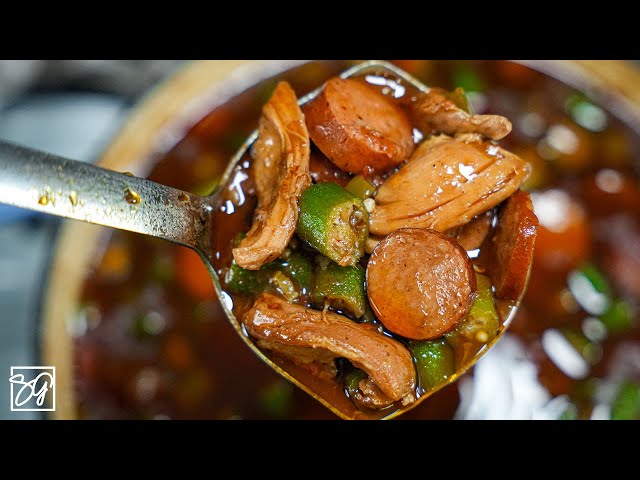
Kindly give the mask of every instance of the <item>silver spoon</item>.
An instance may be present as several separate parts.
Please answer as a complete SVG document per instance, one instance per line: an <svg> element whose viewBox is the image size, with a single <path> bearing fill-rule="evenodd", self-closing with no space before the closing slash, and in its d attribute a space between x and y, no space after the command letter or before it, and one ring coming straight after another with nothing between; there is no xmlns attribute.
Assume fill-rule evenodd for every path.
<svg viewBox="0 0 640 480"><path fill-rule="evenodd" d="M235 168L258 136L257 130L251 134L231 160L221 180L218 191L204 197L122 173L0 141L0 203L82 221L157 237L191 248L199 254L209 271L216 293L231 324L247 345L266 363L281 375L294 383L339 416L346 419L372 417L361 412L345 397L338 401L331 401L326 394L286 371L258 349L246 334L232 311L233 303L228 294L222 290L212 262L215 253L212 249L210 233L215 226L212 221L218 193L227 184ZM371 76L384 77L410 85L421 91L428 91L427 87L413 77L389 63L380 61L367 61L341 73L342 78ZM415 407L426 398L458 378L480 358L498 340L513 318L520 302L505 307L501 315L503 319L501 332L443 384L424 394L413 404L397 409L376 414L372 418L392 418ZM322 86L298 100L301 106L317 96Z"/></svg>

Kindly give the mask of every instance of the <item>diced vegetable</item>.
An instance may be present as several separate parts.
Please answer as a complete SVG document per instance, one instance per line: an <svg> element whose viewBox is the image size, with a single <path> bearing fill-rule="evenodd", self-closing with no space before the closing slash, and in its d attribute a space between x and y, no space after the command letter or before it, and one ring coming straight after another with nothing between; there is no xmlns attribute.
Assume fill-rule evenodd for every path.
<svg viewBox="0 0 640 480"><path fill-rule="evenodd" d="M315 286L313 295L314 303L321 308L327 301L331 308L349 313L356 318L360 318L364 315L366 306L366 295L364 286L365 280L365 271L360 265L343 267L331 262L325 266L319 265L316 270Z"/></svg>
<svg viewBox="0 0 640 480"><path fill-rule="evenodd" d="M619 389L611 409L611 420L640 420L640 384L629 382L627 381L622 384Z"/></svg>
<svg viewBox="0 0 640 480"><path fill-rule="evenodd" d="M457 87L461 88L468 92L480 92L486 89L483 81L470 65L462 64L455 69L453 76L453 84Z"/></svg>
<svg viewBox="0 0 640 480"><path fill-rule="evenodd" d="M139 340L143 340L155 337L163 332L166 326L166 321L162 314L155 311L150 311L143 314L140 314L135 317L132 327L132 334Z"/></svg>
<svg viewBox="0 0 640 480"><path fill-rule="evenodd" d="M204 182L199 184L191 190L197 195L204 196L212 194L218 187L220 183L221 177L216 177L216 178L208 180Z"/></svg>
<svg viewBox="0 0 640 480"><path fill-rule="evenodd" d="M588 264L583 265L579 272L586 277L597 291L609 295L611 294L611 288L608 281L603 273L594 265L590 263L586 263Z"/></svg>
<svg viewBox="0 0 640 480"><path fill-rule="evenodd" d="M361 200L350 193L343 188L333 183L323 183L310 186L302 195L299 204L299 217L296 232L305 242L341 266L354 266L363 255L365 243L368 233L368 214Z"/></svg>
<svg viewBox="0 0 640 480"><path fill-rule="evenodd" d="M230 267L225 274L224 280L227 290L232 293L247 294L255 294L261 292L266 287L267 282L263 277L261 270L255 271L242 268L233 260Z"/></svg>
<svg viewBox="0 0 640 480"><path fill-rule="evenodd" d="M629 304L623 300L615 299L611 304L608 310L600 316L600 319L606 327L608 332L614 334L619 333L627 329L631 326L631 313Z"/></svg>
<svg viewBox="0 0 640 480"><path fill-rule="evenodd" d="M353 369L345 375L344 387L348 394L351 399L355 399L359 394L359 385L360 381L365 379L369 376L363 370L359 369Z"/></svg>
<svg viewBox="0 0 640 480"><path fill-rule="evenodd" d="M578 418L578 411L575 405L571 403L570 403L560 415L557 420L577 420Z"/></svg>
<svg viewBox="0 0 640 480"><path fill-rule="evenodd" d="M445 382L455 371L454 351L444 338L437 340L412 342L410 346L410 351L413 357L419 377L420 387L423 391L427 391Z"/></svg>
<svg viewBox="0 0 640 480"><path fill-rule="evenodd" d="M159 254L154 257L151 267L151 277L155 280L163 284L169 283L174 277L176 268L172 256L164 254Z"/></svg>
<svg viewBox="0 0 640 480"><path fill-rule="evenodd" d="M208 270L203 261L193 250L184 247L178 249L176 256L176 271L179 282L189 294L199 299L215 299L215 291L211 277Z"/></svg>
<svg viewBox="0 0 640 480"><path fill-rule="evenodd" d="M593 132L601 132L606 129L608 122L607 115L603 109L593 104L588 98L581 94L575 94L568 98L565 104L566 111L570 114L574 121L584 128Z"/></svg>
<svg viewBox="0 0 640 480"><path fill-rule="evenodd" d="M292 302L299 297L300 293L296 286L290 278L285 274L281 271L277 270L273 275L271 279L272 284L276 287L277 291L282 294L287 301Z"/></svg>
<svg viewBox="0 0 640 480"><path fill-rule="evenodd" d="M293 406L293 386L289 382L278 380L259 392L259 402L263 411L273 418L285 418L289 413Z"/></svg>
<svg viewBox="0 0 640 480"><path fill-rule="evenodd" d="M375 191L375 187L366 179L362 175L357 175L350 180L345 189L350 193L361 199L372 197Z"/></svg>
<svg viewBox="0 0 640 480"><path fill-rule="evenodd" d="M594 365L602 358L602 347L597 342L592 342L584 335L580 332L572 328L565 328L561 330L563 335L576 350L589 364Z"/></svg>
<svg viewBox="0 0 640 480"><path fill-rule="evenodd" d="M477 290L476 297L467 315L454 330L446 334L447 339L455 345L457 337L462 337L469 341L480 343L486 343L492 340L497 334L500 327L498 314L495 307L492 289L491 282L487 276L476 272Z"/></svg>
<svg viewBox="0 0 640 480"><path fill-rule="evenodd" d="M306 292L310 292L312 284L313 274L313 267L309 258L299 253L293 253L288 259L281 264L282 271L288 275L291 278L296 280L301 289L305 290Z"/></svg>
<svg viewBox="0 0 640 480"><path fill-rule="evenodd" d="M613 290L606 276L593 264L588 263L569 275L568 282L571 291L576 300L584 310L593 315L598 315L609 333L620 333L631 326L631 314L629 304L623 300L614 297Z"/></svg>
<svg viewBox="0 0 640 480"><path fill-rule="evenodd" d="M453 101L456 106L464 111L469 114L473 114L473 110L471 105L466 95L465 90L461 87L456 87L452 92L448 92L446 96L452 101Z"/></svg>

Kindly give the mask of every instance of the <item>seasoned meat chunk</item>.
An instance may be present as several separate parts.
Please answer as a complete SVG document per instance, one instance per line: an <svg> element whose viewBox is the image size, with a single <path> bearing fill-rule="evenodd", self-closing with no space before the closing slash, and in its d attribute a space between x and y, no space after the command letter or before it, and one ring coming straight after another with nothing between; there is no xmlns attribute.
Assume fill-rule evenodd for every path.
<svg viewBox="0 0 640 480"><path fill-rule="evenodd" d="M469 143L454 140L446 136L437 136L423 142L414 153L409 162L387 180L379 189L376 196L376 207L370 216L370 233L381 237L402 227L428 228L443 232L467 223L476 216L497 205L517 190L529 172L529 165L515 155L489 142Z"/></svg>
<svg viewBox="0 0 640 480"><path fill-rule="evenodd" d="M361 81L335 78L329 80L320 94L303 107L308 129L312 140L326 156L342 170L355 174L371 171L376 172L384 172L398 165L410 156L414 148L412 125L404 112L383 95Z"/></svg>
<svg viewBox="0 0 640 480"><path fill-rule="evenodd" d="M398 230L387 236L375 248L367 266L366 277L370 304L380 320L390 331L414 340L427 340L439 337L456 327L459 322L468 312L474 299L476 288L476 279L473 266L465 250L451 237L432 230L407 228Z"/></svg>
<svg viewBox="0 0 640 480"><path fill-rule="evenodd" d="M538 219L533 210L533 206L529 194L519 190L509 198L502 207L496 231L487 237L481 249L481 261L486 267L495 289L495 297L517 300L525 289L527 277L533 258L534 248L538 224Z"/></svg>
<svg viewBox="0 0 640 480"><path fill-rule="evenodd" d="M463 248L468 251L479 249L490 230L493 216L493 210L489 210L475 217L468 223L462 226L447 232L450 236L454 237Z"/></svg>
<svg viewBox="0 0 640 480"><path fill-rule="evenodd" d="M317 368L318 364L325 366L324 371L331 371L334 359L341 357L348 359L354 366L366 372L370 380L379 390L375 390L376 398L364 402L379 408L397 401L407 404L415 401L414 391L416 385L415 372L410 354L401 343L338 314L326 311L319 311L288 303L284 299L269 293L263 293L255 301L251 309L243 315L242 321L249 335L256 340L261 348L274 351L300 364L309 364ZM368 382L367 392L373 388Z"/></svg>
<svg viewBox="0 0 640 480"><path fill-rule="evenodd" d="M274 260L282 253L291 239L296 227L298 216L298 201L302 193L310 184L309 165L310 143L307 129L294 92L286 82L280 82L271 98L263 108L263 114L260 120L259 135L253 147L252 175L256 186L258 205L255 211L252 227L237 248L232 249L236 264L245 269L256 270L266 263Z"/></svg>
<svg viewBox="0 0 640 480"><path fill-rule="evenodd" d="M502 139L510 133L512 128L511 122L504 117L497 115L471 115L460 108L447 96L444 90L433 88L429 92L420 94L416 102L411 104L411 113L414 122L425 136L436 133L442 133L453 136L457 134L476 133L494 140Z"/></svg>

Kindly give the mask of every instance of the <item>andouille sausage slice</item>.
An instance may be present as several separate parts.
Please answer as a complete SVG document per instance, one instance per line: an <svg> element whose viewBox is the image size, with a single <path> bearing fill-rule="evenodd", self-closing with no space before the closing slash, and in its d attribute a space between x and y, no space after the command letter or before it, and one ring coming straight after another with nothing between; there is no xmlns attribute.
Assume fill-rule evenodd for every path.
<svg viewBox="0 0 640 480"><path fill-rule="evenodd" d="M525 289L529 270L532 263L538 224L538 219L533 210L531 199L528 193L521 191L516 191L504 204L499 214L498 223L495 231L486 238L481 248L480 262L485 266L495 288L495 297L517 300Z"/></svg>
<svg viewBox="0 0 640 480"><path fill-rule="evenodd" d="M388 235L376 246L368 263L366 275L368 295L371 306L382 323L391 331L410 339L425 340L437 338L456 327L469 310L473 302L476 290L476 278L472 263L466 252L453 238L433 230L425 229L403 228Z"/></svg>
<svg viewBox="0 0 640 480"><path fill-rule="evenodd" d="M361 81L350 79L341 79L336 77L329 80L320 94L313 100L302 107L311 139L330 160L343 170L355 174L366 172L383 172L393 168L408 158L414 150L413 128L406 114L383 95Z"/></svg>

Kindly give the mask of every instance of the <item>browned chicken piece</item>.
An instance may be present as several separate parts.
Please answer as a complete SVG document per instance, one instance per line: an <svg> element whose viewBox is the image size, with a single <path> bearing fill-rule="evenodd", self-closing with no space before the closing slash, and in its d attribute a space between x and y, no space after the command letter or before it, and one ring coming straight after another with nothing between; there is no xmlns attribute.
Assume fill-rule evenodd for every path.
<svg viewBox="0 0 640 480"><path fill-rule="evenodd" d="M497 115L471 115L457 106L454 101L447 97L445 90L434 88L428 92L420 94L416 101L411 104L411 115L414 122L425 136L436 133L442 133L450 135L469 133L477 133L494 140L499 140L510 134L512 127L511 122L504 117Z"/></svg>
<svg viewBox="0 0 640 480"><path fill-rule="evenodd" d="M460 227L451 230L446 233L453 237L454 237L463 248L468 251L479 249L490 230L493 216L493 210L489 210L475 217L468 223Z"/></svg>
<svg viewBox="0 0 640 480"><path fill-rule="evenodd" d="M467 143L454 140L444 135L430 138L421 144L407 163L380 187L375 198L376 206L370 217L370 234L377 236L383 236L403 227L428 228L443 232L464 225L476 216L499 204L517 190L528 175L529 165L517 156L489 142Z"/></svg>
<svg viewBox="0 0 640 480"><path fill-rule="evenodd" d="M256 270L266 263L274 260L283 252L294 233L298 217L298 201L302 193L311 183L309 172L310 141L303 115L298 105L295 93L287 82L280 82L268 103L264 106L259 128L259 136L253 147L252 153L253 159L251 171L256 187L258 202L251 228L238 247L233 249L233 255L236 262L242 268Z"/></svg>
<svg viewBox="0 0 640 480"><path fill-rule="evenodd" d="M244 314L242 320L249 335L257 341L259 347L277 352L299 364L306 364L318 370L318 364L326 367L324 371L332 372L334 359L343 357L368 374L370 380L362 382L362 396L359 403L375 408L382 408L400 400L404 406L415 401L414 391L416 384L415 371L410 353L401 343L338 314L327 311L319 311L292 304L273 294L263 293L255 301L251 309Z"/></svg>

